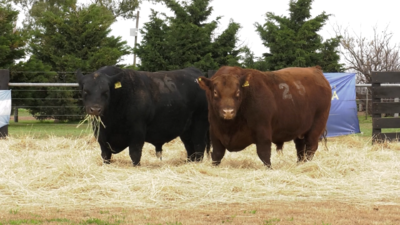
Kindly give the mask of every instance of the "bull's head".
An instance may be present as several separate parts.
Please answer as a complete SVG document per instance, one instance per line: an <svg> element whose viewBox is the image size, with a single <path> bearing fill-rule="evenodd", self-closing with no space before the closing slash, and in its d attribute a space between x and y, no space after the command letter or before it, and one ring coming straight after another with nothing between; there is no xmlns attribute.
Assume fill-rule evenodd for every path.
<svg viewBox="0 0 400 225"><path fill-rule="evenodd" d="M226 120L231 120L235 118L242 102L246 89L249 85L249 80L251 75L239 75L231 73L222 74L218 73L210 79L203 77L198 78L198 82L201 88L206 91L207 99L212 108L208 110L213 110L215 114Z"/></svg>
<svg viewBox="0 0 400 225"><path fill-rule="evenodd" d="M77 70L76 73L77 80L79 84L80 89L82 92L83 103L87 114L99 116L103 115L104 111L107 109L110 99L112 89L122 87L120 82L122 73L112 76L99 72L95 72L88 75L83 75L80 70Z"/></svg>

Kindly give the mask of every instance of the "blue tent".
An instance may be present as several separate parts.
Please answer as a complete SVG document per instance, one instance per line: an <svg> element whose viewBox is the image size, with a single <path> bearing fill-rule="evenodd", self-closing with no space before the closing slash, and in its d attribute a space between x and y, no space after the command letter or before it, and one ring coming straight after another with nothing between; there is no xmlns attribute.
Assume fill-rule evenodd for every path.
<svg viewBox="0 0 400 225"><path fill-rule="evenodd" d="M360 133L359 123L357 115L356 95L355 84L355 73L324 73L324 74L331 86L332 90L332 99L329 118L327 123L328 137L344 135L356 133Z"/></svg>

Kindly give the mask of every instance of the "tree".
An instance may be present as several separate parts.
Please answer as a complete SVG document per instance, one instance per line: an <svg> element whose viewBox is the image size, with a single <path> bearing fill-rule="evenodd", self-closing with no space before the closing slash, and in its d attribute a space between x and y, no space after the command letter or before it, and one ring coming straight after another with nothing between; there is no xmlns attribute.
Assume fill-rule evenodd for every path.
<svg viewBox="0 0 400 225"><path fill-rule="evenodd" d="M31 23L31 37L29 41L29 51L32 55L27 62L19 65L20 71L25 71L36 66L45 70L43 73L15 73L12 77L13 81L26 82L30 82L34 80L38 82L77 82L73 73L78 67L84 71L94 71L103 66L117 64L122 56L130 53L130 49L120 37L109 36L110 31L110 26L114 21L114 16L107 8L93 4L87 7L83 6L79 7L75 4L75 1L65 1L65 5L58 5L50 10L45 11L40 15L35 16L35 23ZM51 99L53 107L37 107L47 105L46 103L36 101L26 105L35 105L36 107L28 109L33 116L39 119L53 118L61 120L68 120L77 119L76 115L82 115L82 111L78 106L78 92L64 91L72 88L50 88L43 88L41 92L33 93L32 96L38 96L41 98ZM49 74L48 70L57 71Z"/></svg>
<svg viewBox="0 0 400 225"><path fill-rule="evenodd" d="M264 46L269 47L269 53L264 54L269 70L275 70L287 67L295 66L304 67L319 65L326 71L333 72L343 71L342 64L338 63L340 58L338 48L341 36L334 37L323 42L323 38L317 33L324 26L330 15L324 12L312 19L310 13L313 0L290 0L289 7L289 17L283 16L278 16L270 12L266 13L266 23L263 25L255 23L256 30L263 41Z"/></svg>
<svg viewBox="0 0 400 225"><path fill-rule="evenodd" d="M25 44L25 38L22 31L18 29L14 29L14 24L17 20L17 15L18 17L19 11L13 10L10 4L0 0L0 68L10 68L14 64L16 60L23 58L25 56L25 52L24 48Z"/></svg>
<svg viewBox="0 0 400 225"><path fill-rule="evenodd" d="M93 4L107 8L113 14L115 18L120 17L127 19L131 19L136 17L136 13L134 12L139 6L139 4L143 1L139 0L92 0L88 1L84 1L90 5L94 5ZM23 8L31 10L33 9L38 12L44 7L48 9L48 5L52 6L64 4L67 0L13 0L14 3L19 5ZM147 0L154 3L161 0ZM36 9L33 7L37 7Z"/></svg>
<svg viewBox="0 0 400 225"><path fill-rule="evenodd" d="M400 71L400 48L397 44L393 44L392 41L393 34L389 32L388 27L381 31L377 27L373 27L373 34L372 38L365 37L362 33L351 35L348 29L343 29L338 26L334 29L337 34L343 37L340 42L343 52L344 59L346 64L346 69L356 71L358 74L358 82L363 83L371 83L371 73L374 71Z"/></svg>
<svg viewBox="0 0 400 225"><path fill-rule="evenodd" d="M238 39L236 35L241 26L231 20L227 28L219 35L215 35L219 17L206 23L213 9L209 5L210 0L195 0L179 3L174 0L164 0L164 2L169 9L174 12L174 16L170 17L153 11L150 17L150 22L146 23L144 27L141 31L143 38L134 51L141 60L140 69L150 71L179 69L190 66L194 66L200 69L204 72L211 69L216 69L223 65L239 65L239 51L237 48Z"/></svg>
<svg viewBox="0 0 400 225"><path fill-rule="evenodd" d="M254 53L246 46L241 48L241 52L245 55L241 56L241 58L242 64L240 65L244 68L248 68L255 69L262 71L264 71L268 70L268 67L266 63L264 58L260 57L255 57Z"/></svg>

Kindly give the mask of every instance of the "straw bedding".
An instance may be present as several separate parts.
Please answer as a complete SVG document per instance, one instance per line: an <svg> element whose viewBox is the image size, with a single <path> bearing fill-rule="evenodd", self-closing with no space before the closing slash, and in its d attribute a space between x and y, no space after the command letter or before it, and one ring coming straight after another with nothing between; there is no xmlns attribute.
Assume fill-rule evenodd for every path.
<svg viewBox="0 0 400 225"><path fill-rule="evenodd" d="M283 155L278 155L273 148L272 157L272 170L267 170L260 161L253 146L249 146L246 150L236 153L227 153L219 167L213 167L209 158L205 158L202 163L185 163L186 153L180 140L176 139L164 146L163 162L156 158L154 147L145 143L140 167L132 167L127 149L113 157L110 165L103 165L98 144L89 136L73 139L54 137L43 139L36 139L31 136L20 138L10 138L0 141L1 156L0 161L0 208L27 207L58 207L69 208L100 207L183 208L198 207L216 204L263 202L271 200L308 200L312 201L331 200L360 204L373 204L400 205L400 143L388 143L372 146L370 139L353 136L328 139L328 151L321 145L312 162L297 164L295 149L292 143L285 143Z"/></svg>

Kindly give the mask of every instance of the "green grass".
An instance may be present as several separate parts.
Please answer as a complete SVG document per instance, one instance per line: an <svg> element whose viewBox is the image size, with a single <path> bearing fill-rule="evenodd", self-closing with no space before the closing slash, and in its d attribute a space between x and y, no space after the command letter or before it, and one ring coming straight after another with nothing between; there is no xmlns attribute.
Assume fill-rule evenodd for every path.
<svg viewBox="0 0 400 225"><path fill-rule="evenodd" d="M372 117L370 116L367 117L367 120L363 114L362 116L358 116L360 128L361 133L359 134L355 134L358 136L368 137L372 137ZM382 129L382 133L387 133L400 132L400 128L391 128L387 129Z"/></svg>
<svg viewBox="0 0 400 225"><path fill-rule="evenodd" d="M26 109L18 109L19 118L19 122L15 122L11 119L8 129L9 136L14 137L19 137L28 135L32 136L36 138L46 138L50 136L58 136L74 138L75 137L79 137L83 135L92 134L93 132L92 130L88 129L87 124L82 124L78 129L77 126L80 121L68 122L55 122L52 120L46 120L42 121L36 120L21 120L21 117L31 116Z"/></svg>
<svg viewBox="0 0 400 225"><path fill-rule="evenodd" d="M51 136L74 137L78 137L83 135L92 134L93 132L87 128L87 124L84 124L77 128L78 122L64 122L66 123L61 122L45 121L30 120L28 121L21 121L17 123L13 122L10 122L8 129L9 136L14 137L19 137L28 135L32 136L36 138L45 138Z"/></svg>
<svg viewBox="0 0 400 225"><path fill-rule="evenodd" d="M93 134L92 130L87 128L87 124L83 124L78 128L76 128L79 123L78 121L72 122L55 122L52 120L46 120L42 121L34 120L19 120L18 124L11 120L9 127L9 135L12 137L19 137L28 135L32 136L36 138L46 138L50 136L56 136L74 138L84 135ZM364 115L358 116L361 133L355 134L357 136L368 137L372 137L372 117L368 116L366 120ZM19 109L19 117L30 116L30 114L24 109ZM400 132L400 128L396 128L392 129L382 129L382 133L396 132Z"/></svg>

